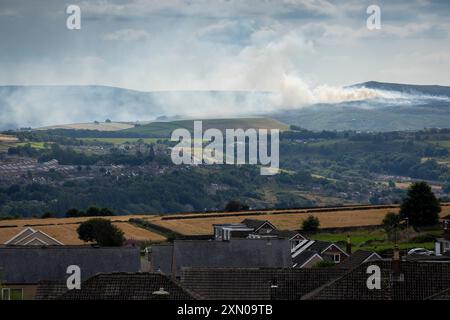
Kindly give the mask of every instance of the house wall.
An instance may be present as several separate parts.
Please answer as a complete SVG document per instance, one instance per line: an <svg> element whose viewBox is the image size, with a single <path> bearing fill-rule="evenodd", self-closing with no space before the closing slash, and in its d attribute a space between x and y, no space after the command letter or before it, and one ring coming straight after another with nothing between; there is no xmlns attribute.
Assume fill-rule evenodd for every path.
<svg viewBox="0 0 450 320"><path fill-rule="evenodd" d="M342 251L338 249L334 246L332 246L326 250L321 254L324 259L326 258L328 260L334 261L333 259L334 255L340 255L340 261L338 262L341 262L347 258L347 257Z"/></svg>
<svg viewBox="0 0 450 320"><path fill-rule="evenodd" d="M263 235L265 234L269 234L273 231L276 230L268 224L265 224L264 226L259 229L258 229L256 233L259 234Z"/></svg>
<svg viewBox="0 0 450 320"><path fill-rule="evenodd" d="M322 261L322 259L318 256L314 256L309 262L302 266L302 268L311 268L315 266L318 262Z"/></svg>
<svg viewBox="0 0 450 320"><path fill-rule="evenodd" d="M0 301L1 299L1 293L3 289L22 289L23 295L23 300L34 300L36 296L37 289L37 285L35 284L2 284L0 292Z"/></svg>

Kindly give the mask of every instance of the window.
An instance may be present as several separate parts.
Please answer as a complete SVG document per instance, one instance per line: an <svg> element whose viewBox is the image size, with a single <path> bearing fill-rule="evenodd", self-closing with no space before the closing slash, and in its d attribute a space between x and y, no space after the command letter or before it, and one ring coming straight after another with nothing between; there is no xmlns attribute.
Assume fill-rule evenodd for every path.
<svg viewBox="0 0 450 320"><path fill-rule="evenodd" d="M1 294L2 292L1 296L2 300L23 300L23 290L22 288L16 289L18 288L13 289L9 288L3 288Z"/></svg>
<svg viewBox="0 0 450 320"><path fill-rule="evenodd" d="M334 254L333 256L333 260L335 263L339 263L340 261L340 254Z"/></svg>
<svg viewBox="0 0 450 320"><path fill-rule="evenodd" d="M2 300L10 300L10 289L8 288L3 288L2 290L2 294L1 296Z"/></svg>
<svg viewBox="0 0 450 320"><path fill-rule="evenodd" d="M21 289L11 289L11 293L10 296L11 300L23 300L23 289L19 288Z"/></svg>

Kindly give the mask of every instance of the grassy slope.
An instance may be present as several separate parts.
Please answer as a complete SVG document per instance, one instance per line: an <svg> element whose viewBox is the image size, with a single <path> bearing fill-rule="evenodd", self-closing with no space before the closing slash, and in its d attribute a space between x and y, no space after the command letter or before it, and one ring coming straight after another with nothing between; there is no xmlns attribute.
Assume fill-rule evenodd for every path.
<svg viewBox="0 0 450 320"><path fill-rule="evenodd" d="M246 129L252 128L259 129L274 129L287 130L288 126L285 124L273 119L267 118L238 118L234 119L214 119L202 120L203 131L211 128L215 128L223 131L226 129L235 129L239 128ZM124 130L123 132L129 132L151 134L163 137L170 137L171 134L175 129L184 128L192 132L193 130L193 120L179 120L181 121L165 122L155 122L142 126Z"/></svg>

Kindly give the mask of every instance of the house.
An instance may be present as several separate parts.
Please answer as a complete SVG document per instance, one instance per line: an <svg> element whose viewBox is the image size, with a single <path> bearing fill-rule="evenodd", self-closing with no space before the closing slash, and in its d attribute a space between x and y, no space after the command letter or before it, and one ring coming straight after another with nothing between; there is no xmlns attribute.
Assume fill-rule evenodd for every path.
<svg viewBox="0 0 450 320"><path fill-rule="evenodd" d="M226 241L235 238L247 238L251 239L272 238L277 238L288 239L291 245L291 249L300 244L306 238L296 231L282 230L278 230L273 224L266 220L246 219L240 223L228 224L213 224L214 234L214 239L217 240Z"/></svg>
<svg viewBox="0 0 450 320"><path fill-rule="evenodd" d="M108 248L85 246L63 246L45 246L41 247L33 246L0 246L0 279L1 287L0 298L8 300L13 299L24 299L28 300L36 298L38 284L43 281L50 281L65 284L69 275L67 272L68 267L74 265L79 266L81 271L81 280L84 281L98 273L117 272L138 272L140 268L140 253L139 248L131 247L108 247Z"/></svg>
<svg viewBox="0 0 450 320"><path fill-rule="evenodd" d="M247 226L241 223L235 224L213 224L214 234L214 239L221 241L226 241L230 240L234 238L246 238L252 233L254 229Z"/></svg>
<svg viewBox="0 0 450 320"><path fill-rule="evenodd" d="M436 243L435 244L435 255L437 256L446 255L450 255L450 215L448 215L442 218L443 226L443 238L438 239Z"/></svg>
<svg viewBox="0 0 450 320"><path fill-rule="evenodd" d="M60 300L118 300L122 301L127 300L192 300L194 296L178 284L167 277L159 273L108 273L96 275L82 283L81 289L68 291L55 299Z"/></svg>
<svg viewBox="0 0 450 320"><path fill-rule="evenodd" d="M316 252L308 250L305 250L294 256L293 257L293 268L309 268L314 267L318 263L324 260L321 255Z"/></svg>
<svg viewBox="0 0 450 320"><path fill-rule="evenodd" d="M276 228L273 224L266 220L248 219L242 220L242 224L246 225L248 227L253 229L253 230L252 234L256 236L256 235L260 235L262 236L271 234L272 232L276 230Z"/></svg>
<svg viewBox="0 0 450 320"><path fill-rule="evenodd" d="M214 231L214 239L220 241L228 241L232 239L285 239L289 241L293 266L295 268L308 268L312 267L319 262L325 260L339 263L347 258L349 255L338 246L330 242L310 240L305 237L296 231L282 230L278 230L273 224L266 220L246 219L240 223L232 224L217 224L213 225Z"/></svg>
<svg viewBox="0 0 450 320"><path fill-rule="evenodd" d="M302 241L306 240L308 239L296 231L284 230L274 230L273 235L274 233L277 237L282 238L289 240L291 246L291 250L298 246Z"/></svg>
<svg viewBox="0 0 450 320"><path fill-rule="evenodd" d="M197 294L201 299L216 300L298 300L303 296L308 293L327 283L343 274L343 270L330 268L297 269L275 268L186 268L182 272L180 281L181 285L191 292Z"/></svg>
<svg viewBox="0 0 450 320"><path fill-rule="evenodd" d="M335 263L339 263L346 259L350 255L344 251L337 245L331 242L315 240L304 240L298 245L292 249L292 258L295 259L304 252L307 251L313 252L317 254L324 260L331 261Z"/></svg>
<svg viewBox="0 0 450 320"><path fill-rule="evenodd" d="M228 241L182 240L176 240L170 245L158 245L152 246L148 253L148 257L153 271L159 271L166 275L172 275L172 277L179 277L183 268L265 268L288 268L292 267L292 263L289 240L283 239L232 239Z"/></svg>
<svg viewBox="0 0 450 320"><path fill-rule="evenodd" d="M336 265L337 268L346 269L347 269L351 270L356 268L362 264L372 261L382 260L381 256L375 252L363 250L358 250L352 254L346 259L340 263Z"/></svg>
<svg viewBox="0 0 450 320"><path fill-rule="evenodd" d="M322 286L302 297L302 299L321 300L424 300L438 298L440 294L443 298L447 295L450 288L450 263L446 262L422 262L402 261L398 259L391 260L380 260L367 262L350 271ZM380 268L380 285L379 289L367 287L367 282L371 274L374 267Z"/></svg>
<svg viewBox="0 0 450 320"><path fill-rule="evenodd" d="M14 236L3 244L5 245L28 246L55 246L64 245L60 241L52 237L40 230L36 230L30 227L27 227Z"/></svg>

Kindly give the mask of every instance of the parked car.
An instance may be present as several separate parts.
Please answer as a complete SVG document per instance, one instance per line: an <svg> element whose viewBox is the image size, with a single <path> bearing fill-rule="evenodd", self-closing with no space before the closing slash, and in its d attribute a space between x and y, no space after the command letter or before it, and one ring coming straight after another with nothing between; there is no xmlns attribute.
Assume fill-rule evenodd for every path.
<svg viewBox="0 0 450 320"><path fill-rule="evenodd" d="M434 252L426 249L424 248L415 248L408 251L408 255L416 254L421 255L429 255L427 256L434 254Z"/></svg>

